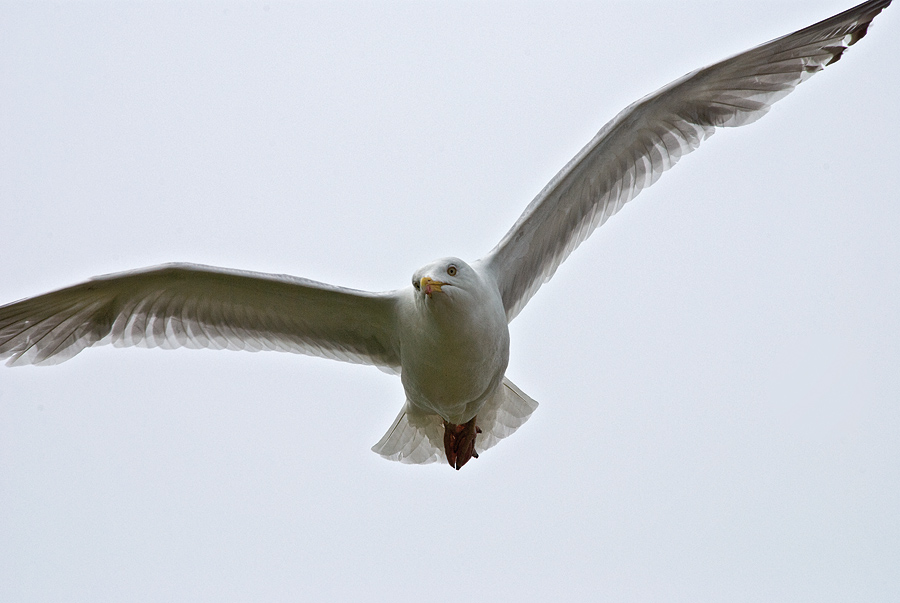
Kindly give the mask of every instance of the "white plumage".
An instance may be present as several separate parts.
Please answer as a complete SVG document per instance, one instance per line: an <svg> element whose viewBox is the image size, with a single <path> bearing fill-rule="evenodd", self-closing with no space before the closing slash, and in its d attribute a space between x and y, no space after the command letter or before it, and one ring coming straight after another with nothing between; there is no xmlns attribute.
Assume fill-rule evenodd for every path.
<svg viewBox="0 0 900 603"><path fill-rule="evenodd" d="M468 424L474 456L521 427L538 405L504 377L510 351L507 326L565 258L601 224L720 127L735 127L753 122L801 82L841 57L844 50L864 36L871 21L891 0L872 0L824 21L689 74L629 106L604 127L538 195L496 247L483 258L469 264L457 258L443 258L415 272L411 286L379 294L347 289L298 278L186 264L175 264L107 276L0 307L0 355L10 365L58 363L95 344L111 343L116 346L175 347L287 351L373 365L401 376L407 400L399 416L374 450L387 458L409 463L426 463L447 458L457 469L469 459L464 451L467 431L460 432L461 443L448 444L448 432Z"/></svg>

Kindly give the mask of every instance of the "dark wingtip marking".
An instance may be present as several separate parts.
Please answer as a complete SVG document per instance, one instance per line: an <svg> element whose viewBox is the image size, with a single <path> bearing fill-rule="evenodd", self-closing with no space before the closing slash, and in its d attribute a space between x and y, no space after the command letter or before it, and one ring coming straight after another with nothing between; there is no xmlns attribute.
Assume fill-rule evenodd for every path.
<svg viewBox="0 0 900 603"><path fill-rule="evenodd" d="M834 49L834 53L831 58L823 66L828 66L839 61L843 54L846 49L844 48L838 48ZM832 49L826 49L830 51Z"/></svg>
<svg viewBox="0 0 900 603"><path fill-rule="evenodd" d="M864 37L868 32L871 22L867 22L859 29L851 33L850 38L848 42L848 46L851 46L857 42Z"/></svg>
<svg viewBox="0 0 900 603"><path fill-rule="evenodd" d="M855 44L860 40L865 37L871 24L871 20L864 23L860 24L858 29L852 31L848 34L849 38L846 43L846 47L826 48L826 50L834 53L831 59L823 65L827 66L839 61L846 49Z"/></svg>

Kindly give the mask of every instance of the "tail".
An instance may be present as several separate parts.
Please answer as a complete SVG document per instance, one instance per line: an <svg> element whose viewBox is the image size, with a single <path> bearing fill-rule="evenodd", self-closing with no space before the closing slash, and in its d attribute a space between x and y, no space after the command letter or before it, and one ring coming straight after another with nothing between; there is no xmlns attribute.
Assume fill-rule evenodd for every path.
<svg viewBox="0 0 900 603"><path fill-rule="evenodd" d="M397 418L382 439L371 449L387 459L409 464L425 464L435 462L446 462L443 441L444 428L442 420L438 415L426 413L413 406L407 401ZM525 423L539 404L525 394L505 377L503 383L485 404L479 413L476 423L482 432L477 436L475 447L479 454L497 444L500 440L509 436Z"/></svg>

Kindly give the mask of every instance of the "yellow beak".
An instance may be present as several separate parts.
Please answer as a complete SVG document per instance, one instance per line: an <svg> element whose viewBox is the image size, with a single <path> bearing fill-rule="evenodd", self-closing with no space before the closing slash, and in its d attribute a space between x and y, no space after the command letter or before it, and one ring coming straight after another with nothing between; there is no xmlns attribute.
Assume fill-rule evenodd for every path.
<svg viewBox="0 0 900 603"><path fill-rule="evenodd" d="M427 276L420 279L420 288L428 297L434 292L440 292L442 286L446 284L442 282L434 280Z"/></svg>

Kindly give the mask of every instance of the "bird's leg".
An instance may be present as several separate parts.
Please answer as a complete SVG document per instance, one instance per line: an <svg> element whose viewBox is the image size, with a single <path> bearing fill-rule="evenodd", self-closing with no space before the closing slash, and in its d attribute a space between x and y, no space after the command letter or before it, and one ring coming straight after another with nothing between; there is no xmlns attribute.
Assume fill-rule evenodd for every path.
<svg viewBox="0 0 900 603"><path fill-rule="evenodd" d="M483 431L475 423L477 418L472 418L468 423L457 425L444 421L445 432L444 441L445 451L448 462L452 467L458 470L467 463L470 458L479 458L475 448L475 442L476 436Z"/></svg>

